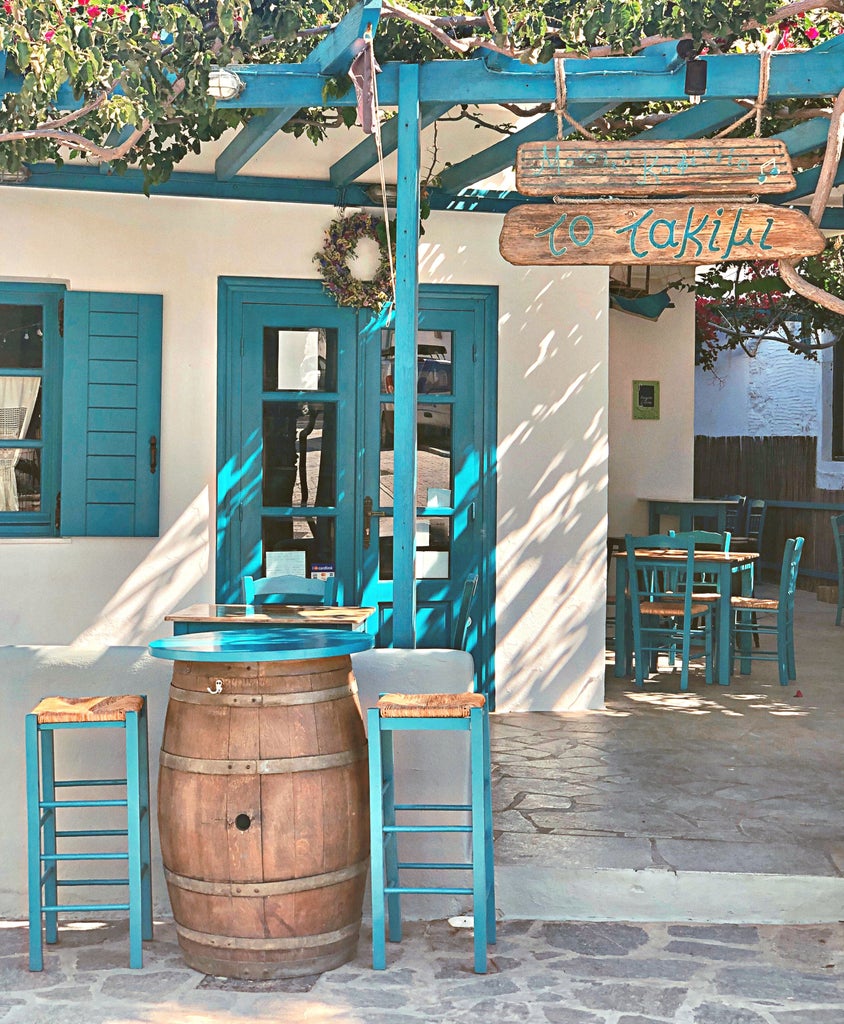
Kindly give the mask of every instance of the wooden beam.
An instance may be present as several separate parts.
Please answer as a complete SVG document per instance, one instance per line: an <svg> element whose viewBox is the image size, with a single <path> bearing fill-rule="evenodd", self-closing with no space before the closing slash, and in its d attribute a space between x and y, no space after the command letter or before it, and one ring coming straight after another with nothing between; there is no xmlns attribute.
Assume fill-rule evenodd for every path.
<svg viewBox="0 0 844 1024"><path fill-rule="evenodd" d="M378 163L378 157L376 144L374 136L369 136L331 166L329 173L329 181L337 188L344 188ZM393 153L397 147L398 123L397 118L391 118L383 124L381 131L382 152L385 156ZM420 127L424 129L444 115L451 108L451 104L422 105Z"/></svg>
<svg viewBox="0 0 844 1024"><path fill-rule="evenodd" d="M322 39L305 59L301 65L323 77L347 72L354 58L364 46L364 36L367 31L374 35L381 12L381 0L365 0L350 11L327 36ZM215 174L220 181L229 180L302 108L298 105L287 105L253 117L219 155L215 164Z"/></svg>
<svg viewBox="0 0 844 1024"><path fill-rule="evenodd" d="M813 194L817 186L820 174L820 165L800 172L795 175L797 186L793 191L777 197L771 201L777 204L790 204L796 200ZM834 187L844 183L844 159L839 164L838 170L833 182Z"/></svg>
<svg viewBox="0 0 844 1024"><path fill-rule="evenodd" d="M546 114L525 127L473 156L446 169L440 176L440 186L444 191L455 193L489 177L514 164L519 144L555 138L557 129L556 114ZM599 117L609 109L606 105L584 104L574 104L569 111L573 117L585 125ZM566 138L575 131L566 121L563 134Z"/></svg>
<svg viewBox="0 0 844 1024"><path fill-rule="evenodd" d="M415 567L416 553L417 429L417 371L416 343L418 320L418 256L420 213L420 194L419 69L417 65L405 65L401 68L398 121L398 196L396 226L396 294L394 384L394 436L395 470L393 569L393 646L414 649L416 645L416 588Z"/></svg>
<svg viewBox="0 0 844 1024"><path fill-rule="evenodd" d="M829 117L818 117L798 124L772 137L783 141L790 154L794 156L809 152L826 144L829 128Z"/></svg>
<svg viewBox="0 0 844 1024"><path fill-rule="evenodd" d="M636 136L641 141L653 139L666 140L701 138L734 122L746 112L746 108L732 100L716 99L692 105L669 118Z"/></svg>

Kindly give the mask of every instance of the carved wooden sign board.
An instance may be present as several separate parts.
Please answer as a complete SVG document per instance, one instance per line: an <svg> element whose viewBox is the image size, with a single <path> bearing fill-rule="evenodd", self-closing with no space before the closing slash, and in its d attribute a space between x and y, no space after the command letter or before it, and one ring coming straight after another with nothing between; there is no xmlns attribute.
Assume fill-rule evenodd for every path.
<svg viewBox="0 0 844 1024"><path fill-rule="evenodd" d="M526 205L509 210L505 216L499 244L502 258L515 265L709 264L722 261L796 259L822 251L826 239L807 217L795 210L762 204L689 200L662 202L635 201L615 203L566 202L559 204Z"/></svg>
<svg viewBox="0 0 844 1024"><path fill-rule="evenodd" d="M518 147L516 162L516 188L522 194L532 196L627 196L705 194L783 193L795 189L796 183L788 152L782 140L751 138L747 139L609 142L557 141L526 143Z"/></svg>

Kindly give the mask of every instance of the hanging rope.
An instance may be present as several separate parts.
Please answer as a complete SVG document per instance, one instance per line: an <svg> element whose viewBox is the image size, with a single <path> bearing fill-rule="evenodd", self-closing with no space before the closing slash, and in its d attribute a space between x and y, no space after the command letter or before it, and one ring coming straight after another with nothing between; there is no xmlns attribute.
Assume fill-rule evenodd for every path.
<svg viewBox="0 0 844 1024"><path fill-rule="evenodd" d="M598 137L569 113L567 109L567 91L564 58L554 58L556 93L555 111L557 119L557 138L559 142L564 138L563 123L564 119L585 138L596 141Z"/></svg>
<svg viewBox="0 0 844 1024"><path fill-rule="evenodd" d="M396 301L396 281L392 247L389 212L387 201L387 194L385 168L381 131L381 121L377 87L377 77L373 70L372 82L373 131L375 140L382 200L382 206L386 236L386 244L389 267L393 307ZM371 29L367 28L364 37L365 44L368 46L373 69L376 67L374 50L374 37Z"/></svg>
<svg viewBox="0 0 844 1024"><path fill-rule="evenodd" d="M715 138L725 137L734 131L742 124L750 118L755 116L756 121L755 130L755 136L760 137L763 116L767 103L770 81L770 72L771 58L773 50L769 47L765 47L760 52L759 80L757 97L752 107L740 118L716 134Z"/></svg>

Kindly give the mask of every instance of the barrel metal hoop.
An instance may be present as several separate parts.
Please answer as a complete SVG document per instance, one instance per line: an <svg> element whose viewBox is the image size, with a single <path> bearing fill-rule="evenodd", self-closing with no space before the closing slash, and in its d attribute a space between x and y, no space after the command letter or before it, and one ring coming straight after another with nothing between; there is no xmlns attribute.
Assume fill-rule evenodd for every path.
<svg viewBox="0 0 844 1024"><path fill-rule="evenodd" d="M170 699L182 703L212 706L254 707L291 706L321 703L342 699L357 694L357 685L352 681L341 686L313 691L296 692L275 694L255 693L213 693L183 689L171 685L169 693Z"/></svg>
<svg viewBox="0 0 844 1024"><path fill-rule="evenodd" d="M303 772L346 766L365 759L367 748L363 746L322 755L307 755L285 758L261 759L202 759L177 755L161 750L159 762L161 767L189 773L205 775L270 775Z"/></svg>
<svg viewBox="0 0 844 1024"><path fill-rule="evenodd" d="M247 897L251 896L262 897L285 895L332 886L366 874L368 861L364 860L334 871L312 876L267 882L214 882L177 874L165 868L164 872L167 883L184 890L203 894L227 897L236 896Z"/></svg>
<svg viewBox="0 0 844 1024"><path fill-rule="evenodd" d="M204 933L187 928L177 923L176 930L180 938L206 946L225 949L260 950L296 950L321 947L351 938L358 934L360 925L358 921L336 931L312 935L268 938L248 938Z"/></svg>

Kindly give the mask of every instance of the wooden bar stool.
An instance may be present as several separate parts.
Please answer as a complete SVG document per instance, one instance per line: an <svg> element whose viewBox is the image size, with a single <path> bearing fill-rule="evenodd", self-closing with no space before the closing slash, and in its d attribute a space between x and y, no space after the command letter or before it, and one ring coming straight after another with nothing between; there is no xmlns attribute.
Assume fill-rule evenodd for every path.
<svg viewBox="0 0 844 1024"><path fill-rule="evenodd" d="M488 709L483 694L409 694L387 693L368 712L373 942L373 969L380 970L386 967L385 934L385 903L390 941L401 942L400 895L424 893L471 896L474 919L474 969L476 973L487 973L487 945L496 942ZM397 804L394 781L393 733L412 730L437 730L469 733L471 802L467 804ZM472 862L450 863L405 861L398 860L398 835L426 832L471 834ZM398 874L404 869L472 871L472 887L401 885ZM465 824L426 824L419 821L397 823L397 812L462 812L471 819Z"/></svg>
<svg viewBox="0 0 844 1024"><path fill-rule="evenodd" d="M29 970L43 970L41 918L43 914L47 944L58 942L58 912L129 911L130 968L142 967L142 939L153 938L150 849L149 775L146 700L145 696L128 695L103 697L45 697L26 717L26 749L29 897ZM105 728L124 729L126 774L123 778L56 779L53 738L56 731ZM58 812L73 808L126 808L126 828L89 828L61 829L57 827ZM58 903L58 887L97 886L128 886L128 903ZM59 878L60 863L126 860L127 878ZM59 853L59 840L96 840L108 837L126 837L126 850L115 852L95 852L90 849ZM57 791L96 787L125 787L125 798L85 798L57 799Z"/></svg>

